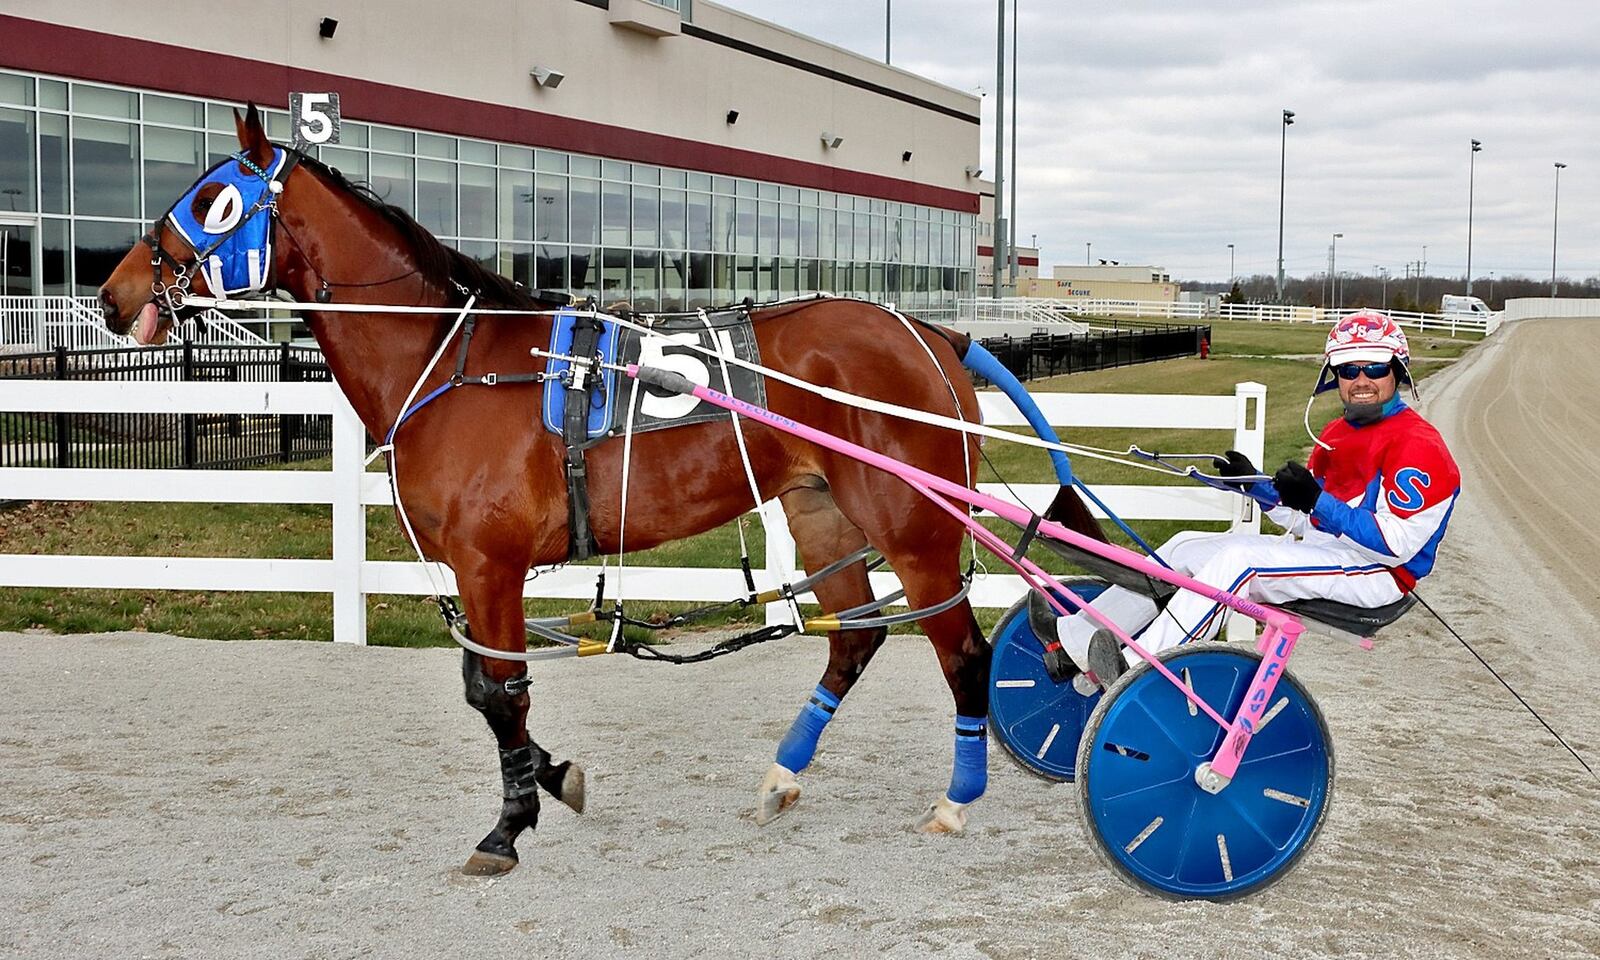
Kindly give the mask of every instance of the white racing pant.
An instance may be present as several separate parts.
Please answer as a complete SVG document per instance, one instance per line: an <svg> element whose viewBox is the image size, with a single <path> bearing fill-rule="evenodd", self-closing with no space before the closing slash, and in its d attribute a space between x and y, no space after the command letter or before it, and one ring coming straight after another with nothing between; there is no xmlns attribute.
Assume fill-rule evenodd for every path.
<svg viewBox="0 0 1600 960"><path fill-rule="evenodd" d="M1379 607L1398 601L1403 596L1389 569L1336 538L1323 534L1319 539L1297 540L1291 536L1248 533L1211 533L1187 531L1176 535L1157 552L1174 569L1206 584L1261 603L1274 604L1293 600L1319 598L1365 608ZM1180 588L1162 611L1150 597L1113 585L1093 601L1094 608L1132 636L1151 654L1191 640L1211 639L1217 635L1229 609L1198 594ZM1083 613L1058 619L1057 630L1064 649L1084 669L1088 642L1099 624ZM1123 650L1130 665L1141 662L1136 653Z"/></svg>

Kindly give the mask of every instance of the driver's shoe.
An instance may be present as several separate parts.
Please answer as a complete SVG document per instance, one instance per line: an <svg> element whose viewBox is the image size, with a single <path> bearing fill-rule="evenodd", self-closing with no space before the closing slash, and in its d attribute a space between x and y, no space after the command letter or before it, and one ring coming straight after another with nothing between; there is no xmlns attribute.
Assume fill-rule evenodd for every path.
<svg viewBox="0 0 1600 960"><path fill-rule="evenodd" d="M1043 662L1050 679L1058 684L1067 682L1080 672L1078 667L1060 644L1058 625L1059 616L1044 595L1036 590L1030 590L1027 602L1027 615L1030 628L1035 636L1044 647Z"/></svg>
<svg viewBox="0 0 1600 960"><path fill-rule="evenodd" d="M1086 659L1088 671L1094 675L1103 688L1109 688L1128 667L1119 641L1109 630L1102 628L1095 631L1089 642Z"/></svg>

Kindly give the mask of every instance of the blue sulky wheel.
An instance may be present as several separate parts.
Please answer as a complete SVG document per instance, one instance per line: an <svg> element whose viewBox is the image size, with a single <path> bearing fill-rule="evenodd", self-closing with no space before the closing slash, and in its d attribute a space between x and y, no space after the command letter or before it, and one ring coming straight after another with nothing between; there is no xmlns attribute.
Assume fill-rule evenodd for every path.
<svg viewBox="0 0 1600 960"><path fill-rule="evenodd" d="M1080 734L1100 695L1086 697L1078 693L1071 682L1057 684L1050 678L1043 664L1043 645L1029 626L1026 595L1003 614L990 638L993 649L990 679L990 729L1010 756L1029 772L1052 781L1070 781L1074 778ZM1090 578L1067 578L1063 585L1088 601L1107 588L1104 581ZM1076 606L1067 601L1069 611Z"/></svg>
<svg viewBox="0 0 1600 960"><path fill-rule="evenodd" d="M1233 781L1215 796L1198 787L1194 771L1218 749L1226 732L1154 669L1143 665L1126 673L1106 693L1087 723L1077 760L1081 805L1097 854L1133 885L1168 899L1232 900L1257 892L1288 873L1309 846L1326 816L1335 765L1328 728L1315 702L1291 674L1283 674ZM1235 716L1261 659L1256 651L1218 643L1194 643L1162 652L1159 659L1225 718Z"/></svg>

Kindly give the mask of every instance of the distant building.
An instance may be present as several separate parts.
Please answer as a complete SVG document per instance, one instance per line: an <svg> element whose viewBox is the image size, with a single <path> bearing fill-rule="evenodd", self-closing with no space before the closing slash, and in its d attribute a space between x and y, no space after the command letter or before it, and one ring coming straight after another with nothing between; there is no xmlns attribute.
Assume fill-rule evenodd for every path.
<svg viewBox="0 0 1600 960"><path fill-rule="evenodd" d="M1021 296L1092 300L1123 300L1153 302L1172 302L1178 299L1179 288L1164 267L1147 265L1102 264L1098 265L1058 265L1053 267L1051 277L1019 281L1016 294Z"/></svg>

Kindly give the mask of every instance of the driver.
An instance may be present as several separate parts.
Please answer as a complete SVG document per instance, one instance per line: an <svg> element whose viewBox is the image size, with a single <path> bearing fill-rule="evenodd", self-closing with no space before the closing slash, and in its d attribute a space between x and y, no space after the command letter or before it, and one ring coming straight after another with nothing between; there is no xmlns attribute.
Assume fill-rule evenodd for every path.
<svg viewBox="0 0 1600 960"><path fill-rule="evenodd" d="M1459 492L1459 470L1438 431L1399 397L1399 383L1411 383L1407 339L1391 318L1366 309L1341 319L1330 331L1315 395L1337 386L1344 413L1323 428L1306 466L1290 460L1269 480L1242 480L1236 488L1262 505L1267 517L1287 531L1283 534L1180 532L1158 552L1174 570L1242 597L1270 604L1315 597L1369 609L1395 603L1431 570ZM1093 604L1152 654L1188 641L1216 637L1227 608L1190 591L1177 590L1163 611L1145 595L1114 585ZM1035 631L1053 626L1067 655L1106 686L1139 658L1130 650L1121 650L1113 634L1080 613L1057 620L1036 591L1029 601ZM1214 462L1223 477L1260 477L1244 454L1231 451Z"/></svg>

